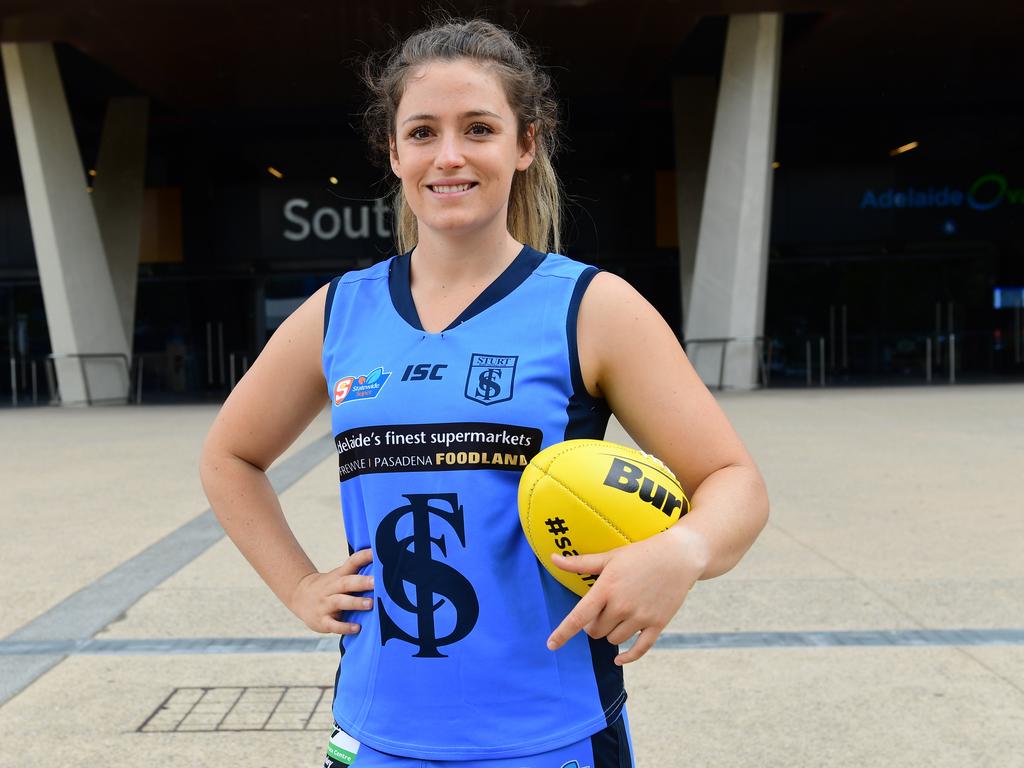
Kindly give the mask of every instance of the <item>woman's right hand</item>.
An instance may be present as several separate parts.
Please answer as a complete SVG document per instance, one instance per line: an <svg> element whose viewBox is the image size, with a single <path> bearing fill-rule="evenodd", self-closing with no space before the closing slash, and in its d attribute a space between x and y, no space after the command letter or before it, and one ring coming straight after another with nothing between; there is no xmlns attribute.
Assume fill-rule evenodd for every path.
<svg viewBox="0 0 1024 768"><path fill-rule="evenodd" d="M374 581L371 575L359 575L357 570L373 561L372 549L367 548L351 554L342 565L326 573L313 572L301 578L293 593L290 608L309 628L316 632L349 635L357 633L360 628L359 624L339 621L337 617L344 611L373 609L373 599L353 594L373 591Z"/></svg>

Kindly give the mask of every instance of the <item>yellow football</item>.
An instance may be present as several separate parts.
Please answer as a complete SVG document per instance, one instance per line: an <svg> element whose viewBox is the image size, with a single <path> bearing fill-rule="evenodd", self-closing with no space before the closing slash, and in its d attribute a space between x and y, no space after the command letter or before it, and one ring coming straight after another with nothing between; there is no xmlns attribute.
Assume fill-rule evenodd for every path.
<svg viewBox="0 0 1024 768"><path fill-rule="evenodd" d="M668 528L690 509L689 500L670 469L656 457L633 448L601 440L578 439L557 443L539 452L527 465L521 477L518 490L518 504L521 523L529 543L542 564L560 583L580 596L585 595L598 576L565 572L551 561L551 552L567 556L600 553L652 536Z"/></svg>

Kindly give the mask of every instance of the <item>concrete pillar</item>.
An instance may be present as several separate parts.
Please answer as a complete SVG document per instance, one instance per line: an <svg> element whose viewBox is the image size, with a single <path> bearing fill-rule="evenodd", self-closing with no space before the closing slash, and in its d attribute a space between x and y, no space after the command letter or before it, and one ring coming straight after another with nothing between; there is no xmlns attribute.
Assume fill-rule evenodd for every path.
<svg viewBox="0 0 1024 768"><path fill-rule="evenodd" d="M699 234L691 298L685 326L687 339L722 337L751 337L763 334L770 221L772 179L782 14L734 14L729 22ZM724 378L727 388L749 389L756 386L758 347L750 341L729 343L724 363ZM686 351L705 383L712 387L718 384L722 344L690 344Z"/></svg>
<svg viewBox="0 0 1024 768"><path fill-rule="evenodd" d="M53 352L57 355L110 354L128 356L130 349L91 200L53 47L50 43L0 43L24 188ZM57 375L63 401L68 404L84 403L87 393L93 401L126 397L129 378L122 358L67 358L57 361Z"/></svg>
<svg viewBox="0 0 1024 768"><path fill-rule="evenodd" d="M717 83L716 78L705 76L674 76L672 83L672 97L675 162L677 237L679 252L682 337L686 337L686 315L690 305L700 223L714 123Z"/></svg>
<svg viewBox="0 0 1024 768"><path fill-rule="evenodd" d="M112 280L124 332L130 349L134 335L134 319L144 188L148 110L148 100L144 98L116 98L109 101L103 126L91 198Z"/></svg>

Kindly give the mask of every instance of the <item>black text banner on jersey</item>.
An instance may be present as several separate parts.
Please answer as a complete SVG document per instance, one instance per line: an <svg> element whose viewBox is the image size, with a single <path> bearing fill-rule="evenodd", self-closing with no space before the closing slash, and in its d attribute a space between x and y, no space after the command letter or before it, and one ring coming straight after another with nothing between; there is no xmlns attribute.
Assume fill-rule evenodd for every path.
<svg viewBox="0 0 1024 768"><path fill-rule="evenodd" d="M339 456L339 473L341 482L363 474L377 473L485 469L507 470L520 472L540 450L543 438L542 432L536 428L485 422L442 423L369 426L352 429L334 436Z"/></svg>

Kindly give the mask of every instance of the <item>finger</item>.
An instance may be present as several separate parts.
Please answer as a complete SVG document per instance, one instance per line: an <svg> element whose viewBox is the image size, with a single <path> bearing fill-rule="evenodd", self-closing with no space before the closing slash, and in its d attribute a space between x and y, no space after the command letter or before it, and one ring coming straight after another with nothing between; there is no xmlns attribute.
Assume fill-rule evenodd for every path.
<svg viewBox="0 0 1024 768"><path fill-rule="evenodd" d="M367 564L373 561L373 554L371 548L366 548L356 552L351 555L337 568L333 571L348 574L354 573Z"/></svg>
<svg viewBox="0 0 1024 768"><path fill-rule="evenodd" d="M600 614L584 628L587 634L592 638L602 638L608 635L621 623L624 617L623 615L612 611L607 603Z"/></svg>
<svg viewBox="0 0 1024 768"><path fill-rule="evenodd" d="M370 575L347 574L340 577L334 582L332 589L339 593L359 593L372 591L374 587L374 577Z"/></svg>
<svg viewBox="0 0 1024 768"><path fill-rule="evenodd" d="M327 606L331 613L339 613L343 611L360 610L370 610L373 606L373 601L369 598L358 597L346 594L331 595L327 601Z"/></svg>
<svg viewBox="0 0 1024 768"><path fill-rule="evenodd" d="M349 584L353 580L372 579L372 572L362 573L358 571L365 566L354 569L342 565L329 572L331 586L334 591L347 591L345 585ZM362 581L357 581L361 586L364 582Z"/></svg>
<svg viewBox="0 0 1024 768"><path fill-rule="evenodd" d="M358 634L360 630L360 625L355 623L345 622L329 617L325 617L322 623L322 627L319 631L326 633L330 633L342 635L351 635Z"/></svg>
<svg viewBox="0 0 1024 768"><path fill-rule="evenodd" d="M659 633L651 628L646 628L641 631L637 640L628 651L615 657L614 662L620 666L638 659L642 657L653 645Z"/></svg>
<svg viewBox="0 0 1024 768"><path fill-rule="evenodd" d="M575 573L590 574L600 574L608 560L607 553L571 556L567 557L557 553L552 553L552 561L560 569Z"/></svg>
<svg viewBox="0 0 1024 768"><path fill-rule="evenodd" d="M551 650L556 650L591 622L602 610L604 603L600 593L592 589L572 610L552 633L547 642L547 647Z"/></svg>
<svg viewBox="0 0 1024 768"><path fill-rule="evenodd" d="M624 643L631 637L643 629L642 625L636 621L624 621L607 633L607 641L615 645L620 645Z"/></svg>

